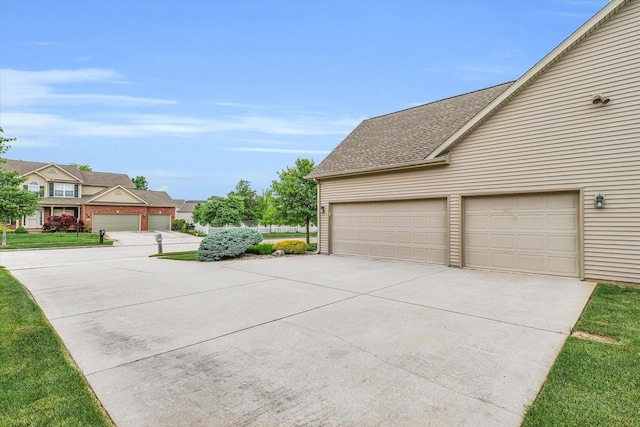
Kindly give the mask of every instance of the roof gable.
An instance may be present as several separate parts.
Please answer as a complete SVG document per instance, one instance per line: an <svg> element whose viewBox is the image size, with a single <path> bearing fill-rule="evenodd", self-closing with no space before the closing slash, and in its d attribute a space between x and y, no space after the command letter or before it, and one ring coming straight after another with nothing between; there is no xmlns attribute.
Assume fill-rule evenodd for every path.
<svg viewBox="0 0 640 427"><path fill-rule="evenodd" d="M58 165L52 163L44 164L44 165L33 171L43 176L50 181L69 181L77 183L82 183L83 181L79 175L79 174L74 175L72 172L66 170Z"/></svg>
<svg viewBox="0 0 640 427"><path fill-rule="evenodd" d="M132 204L149 204L137 195L133 194L130 190L119 185L98 193L88 200L87 203L103 203Z"/></svg>
<svg viewBox="0 0 640 427"><path fill-rule="evenodd" d="M552 66L592 33L633 0L612 0L599 12L515 82L509 83L451 98L418 107L363 121L340 145L329 154L307 178L321 178L425 166L449 162L446 155L452 147L480 125L536 80Z"/></svg>
<svg viewBox="0 0 640 427"><path fill-rule="evenodd" d="M510 87L511 82L453 97L363 121L346 139L328 155L309 176L311 178L356 171L366 171L389 167L404 165L424 160L429 154L452 134L472 118L496 97Z"/></svg>
<svg viewBox="0 0 640 427"><path fill-rule="evenodd" d="M22 175L27 175L31 173L37 173L50 181L72 181L88 185L100 187L112 187L120 185L125 188L135 188L135 185L126 174L111 173L105 172L83 171L79 169L76 165L62 165L51 163L36 162L17 160L7 160L7 162L0 165L3 168L7 170L16 170ZM55 171L54 173L49 173L49 169Z"/></svg>
<svg viewBox="0 0 640 427"><path fill-rule="evenodd" d="M434 159L449 149L499 110L518 94L540 77L544 72L561 59L569 52L633 0L612 0L583 25L517 80L506 90L485 107L479 114L459 129L431 152L426 159Z"/></svg>

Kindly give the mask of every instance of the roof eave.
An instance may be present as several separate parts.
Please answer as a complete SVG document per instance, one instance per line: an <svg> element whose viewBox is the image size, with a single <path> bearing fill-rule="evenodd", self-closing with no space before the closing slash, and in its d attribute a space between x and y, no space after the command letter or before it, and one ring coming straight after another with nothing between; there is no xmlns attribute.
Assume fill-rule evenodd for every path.
<svg viewBox="0 0 640 427"><path fill-rule="evenodd" d="M434 150L426 159L435 159L474 129L510 100L514 96L534 81L541 74L584 39L606 22L615 14L633 0L612 0L589 20L529 70L523 75L509 88L490 103L475 116Z"/></svg>
<svg viewBox="0 0 640 427"><path fill-rule="evenodd" d="M390 172L413 169L446 165L450 164L449 154L433 159L422 159L418 161L414 161L374 167L357 169L340 172L335 172L315 175L311 174L305 177L307 180L318 180L323 179L347 177L359 175L363 175L386 172Z"/></svg>

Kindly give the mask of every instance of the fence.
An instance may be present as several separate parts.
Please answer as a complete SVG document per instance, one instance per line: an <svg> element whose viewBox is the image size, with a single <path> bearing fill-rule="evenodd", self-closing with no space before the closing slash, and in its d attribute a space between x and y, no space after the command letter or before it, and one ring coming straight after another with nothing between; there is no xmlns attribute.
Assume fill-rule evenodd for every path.
<svg viewBox="0 0 640 427"><path fill-rule="evenodd" d="M306 233L306 226L291 226L277 225L269 226L265 225L247 226L243 224L241 227L253 229L262 234L273 233ZM196 223L195 226L196 231L207 234L214 234L217 232L233 228L241 228L236 226L228 225L224 227L216 227L206 226ZM310 226L310 233L317 233L317 226Z"/></svg>

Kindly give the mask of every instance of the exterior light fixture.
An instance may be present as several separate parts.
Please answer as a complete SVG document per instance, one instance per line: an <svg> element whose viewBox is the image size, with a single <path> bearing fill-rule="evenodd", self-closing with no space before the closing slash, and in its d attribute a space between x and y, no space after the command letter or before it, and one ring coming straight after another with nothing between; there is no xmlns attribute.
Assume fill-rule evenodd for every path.
<svg viewBox="0 0 640 427"><path fill-rule="evenodd" d="M594 206L595 208L599 209L603 209L605 206L605 199L603 195L601 194L597 194L599 195L595 197Z"/></svg>
<svg viewBox="0 0 640 427"><path fill-rule="evenodd" d="M323 214L325 213L325 206L320 206L320 213Z"/></svg>

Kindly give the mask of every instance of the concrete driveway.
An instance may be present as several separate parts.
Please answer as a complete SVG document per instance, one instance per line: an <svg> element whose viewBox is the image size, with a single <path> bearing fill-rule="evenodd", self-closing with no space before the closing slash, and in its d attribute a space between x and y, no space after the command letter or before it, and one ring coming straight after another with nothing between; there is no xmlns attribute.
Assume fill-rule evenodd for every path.
<svg viewBox="0 0 640 427"><path fill-rule="evenodd" d="M526 407L535 397L565 339L591 294L594 284L571 279L471 271L429 265L320 255L206 263L182 262L147 258L156 249L152 244L89 249L1 252L1 261L33 294L118 426L319 425L350 425L519 426ZM167 244L164 251L194 249L198 242Z"/></svg>

